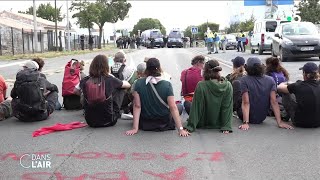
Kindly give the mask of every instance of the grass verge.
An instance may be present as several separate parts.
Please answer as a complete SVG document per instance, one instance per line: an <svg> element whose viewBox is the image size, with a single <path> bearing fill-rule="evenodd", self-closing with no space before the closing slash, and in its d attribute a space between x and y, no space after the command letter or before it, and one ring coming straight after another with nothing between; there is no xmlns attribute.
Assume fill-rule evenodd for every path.
<svg viewBox="0 0 320 180"><path fill-rule="evenodd" d="M89 49L85 50L70 51L56 51L58 52L53 51L41 53L27 54L12 55L8 55L0 56L0 60L13 60L26 59L30 59L36 57L47 58L51 58L63 56L74 55L85 54L95 52L110 50L115 49L114 45L106 45L106 47L102 47L102 49L93 49L93 51L87 50Z"/></svg>

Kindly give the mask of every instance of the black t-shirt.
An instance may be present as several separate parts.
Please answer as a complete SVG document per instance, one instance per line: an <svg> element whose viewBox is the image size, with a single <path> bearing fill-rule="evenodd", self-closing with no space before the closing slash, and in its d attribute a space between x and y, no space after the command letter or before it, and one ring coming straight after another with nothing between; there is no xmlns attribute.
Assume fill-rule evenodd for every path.
<svg viewBox="0 0 320 180"><path fill-rule="evenodd" d="M93 104L89 105L86 100L88 92L86 92L86 88L87 82L88 81L90 77L88 76L83 79L82 79L80 83L80 87L84 95L84 102L85 118L89 126L95 127L104 126L105 126L113 121L113 114L114 116L113 107L113 99L112 95L115 90L122 87L123 83L123 82L118 79L111 76L105 76L101 77L101 79L105 81L105 96L107 100L101 103Z"/></svg>
<svg viewBox="0 0 320 180"><path fill-rule="evenodd" d="M298 81L295 83L288 85L288 89L290 93L296 95L297 107L295 114L295 124L296 126L307 127L319 127L320 125L320 82L318 81L313 80L311 81Z"/></svg>

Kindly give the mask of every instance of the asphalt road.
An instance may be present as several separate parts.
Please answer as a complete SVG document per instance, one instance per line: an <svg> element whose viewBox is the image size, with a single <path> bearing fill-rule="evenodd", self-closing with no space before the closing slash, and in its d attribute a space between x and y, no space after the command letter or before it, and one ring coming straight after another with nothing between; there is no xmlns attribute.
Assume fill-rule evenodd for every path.
<svg viewBox="0 0 320 180"><path fill-rule="evenodd" d="M140 131L137 135L130 137L125 136L124 132L132 127L131 121L120 119L115 127L94 129L86 127L69 131L59 132L33 138L31 133L42 126L49 126L58 123L65 123L75 121L84 121L81 111L55 111L49 120L33 123L22 123L13 118L0 122L0 134L1 138L0 149L0 179L20 179L37 180L41 179L63 180L116 179L125 180L129 179L136 180L167 180L238 179L242 180L271 179L309 179L319 179L320 171L320 145L318 129L304 129L286 130L277 128L274 118L268 118L262 125L251 125L251 129L247 132L238 130L239 120L234 119L233 124L234 132L228 135L222 134L216 130L199 130L187 138L182 138L177 135L177 131L157 132L146 132ZM143 49L128 54L128 64L134 66L143 61L144 57L156 57L160 59L163 69L172 75L172 81L176 98L180 100L179 93L181 86L179 80L181 71L190 66L190 62L193 56L207 53L203 47L193 49ZM51 168L24 168L20 165L19 158L26 153L30 154L50 154ZM70 57L47 60L44 71L51 72L47 74L49 80L58 85L60 89L63 73L61 69ZM240 53L246 58L251 54L229 51L224 54L216 54L208 56L218 58L222 63L224 76L231 71L230 60ZM300 61L298 62L287 62L283 64L290 71L293 81L302 77L298 68L306 62ZM20 67L8 64L4 66L0 62L0 72L7 79L14 79L14 75ZM96 53L78 57L89 61ZM25 158L21 163L25 166L31 163L30 158ZM260 56L264 58L268 56Z"/></svg>

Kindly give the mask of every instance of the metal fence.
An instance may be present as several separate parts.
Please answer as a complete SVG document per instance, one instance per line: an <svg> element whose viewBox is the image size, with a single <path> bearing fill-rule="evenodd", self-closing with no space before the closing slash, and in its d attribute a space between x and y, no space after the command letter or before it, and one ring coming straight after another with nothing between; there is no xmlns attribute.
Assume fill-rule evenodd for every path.
<svg viewBox="0 0 320 180"><path fill-rule="evenodd" d="M41 53L51 51L62 51L66 50L67 46L67 38L65 34L61 31L58 32L58 40L56 44L56 40L55 31L49 30L44 31L40 29L37 34L36 43L33 38L34 34L32 30L17 29L10 27L1 27L0 38L0 55L12 55L34 53ZM84 49L89 49L89 35L70 34L70 46L71 50L81 50L81 36L83 36ZM98 43L99 37L95 35L93 37L93 48L98 48ZM37 46L37 50L35 50L35 42Z"/></svg>

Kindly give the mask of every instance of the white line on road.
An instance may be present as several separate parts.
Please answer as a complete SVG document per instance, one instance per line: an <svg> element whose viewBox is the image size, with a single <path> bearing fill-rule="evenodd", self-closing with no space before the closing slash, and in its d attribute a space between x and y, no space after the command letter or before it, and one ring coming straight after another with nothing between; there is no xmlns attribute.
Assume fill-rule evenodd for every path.
<svg viewBox="0 0 320 180"><path fill-rule="evenodd" d="M3 68L17 65L22 65L28 60L24 61L23 61L11 63L0 65L0 68Z"/></svg>
<svg viewBox="0 0 320 180"><path fill-rule="evenodd" d="M220 63L229 68L233 69L232 65L228 64L222 61L224 60L221 59L216 57L212 57L197 50L191 50L193 51L203 55L204 56L210 59L214 58L215 59L219 61L219 63Z"/></svg>

